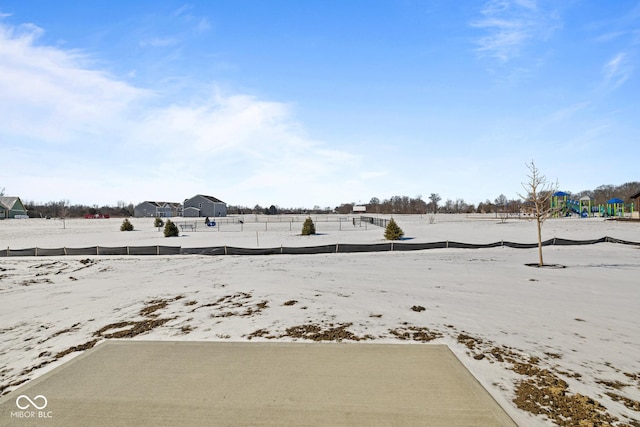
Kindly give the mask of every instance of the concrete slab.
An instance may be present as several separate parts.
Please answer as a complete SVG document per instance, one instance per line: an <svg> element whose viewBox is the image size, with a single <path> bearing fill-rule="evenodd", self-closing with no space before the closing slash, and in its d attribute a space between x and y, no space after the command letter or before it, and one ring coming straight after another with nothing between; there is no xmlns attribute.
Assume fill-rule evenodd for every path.
<svg viewBox="0 0 640 427"><path fill-rule="evenodd" d="M318 343L167 342L120 340L108 340L0 399L0 426L132 426L279 425L352 425L515 426L514 422L457 359L446 345L422 345Z"/></svg>

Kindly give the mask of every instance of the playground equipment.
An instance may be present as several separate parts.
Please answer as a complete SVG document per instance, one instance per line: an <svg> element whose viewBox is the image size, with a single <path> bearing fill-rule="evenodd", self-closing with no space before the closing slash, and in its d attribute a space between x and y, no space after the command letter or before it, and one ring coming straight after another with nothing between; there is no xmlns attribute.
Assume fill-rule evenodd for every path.
<svg viewBox="0 0 640 427"><path fill-rule="evenodd" d="M606 204L595 205L590 197L584 196L578 200L572 199L569 193L558 191L553 194L550 201L550 206L554 217L564 217L576 214L583 218L596 215L597 214L601 217L623 217L627 215L633 216L634 204L625 204L623 199L613 198L607 201Z"/></svg>
<svg viewBox="0 0 640 427"><path fill-rule="evenodd" d="M585 218L589 216L589 214L593 214L595 209L595 206L591 206L593 205L593 200L588 196L584 196L579 199L579 203L580 215L581 217Z"/></svg>
<svg viewBox="0 0 640 427"><path fill-rule="evenodd" d="M574 214L582 215L582 207L581 202L571 199L571 194L559 191L553 194L551 200L551 208L554 217L565 216L570 216Z"/></svg>
<svg viewBox="0 0 640 427"><path fill-rule="evenodd" d="M603 210L604 214L603 216L616 217L625 217L625 211L630 212L632 215L634 204L625 204L624 200L617 198L613 198L608 200Z"/></svg>

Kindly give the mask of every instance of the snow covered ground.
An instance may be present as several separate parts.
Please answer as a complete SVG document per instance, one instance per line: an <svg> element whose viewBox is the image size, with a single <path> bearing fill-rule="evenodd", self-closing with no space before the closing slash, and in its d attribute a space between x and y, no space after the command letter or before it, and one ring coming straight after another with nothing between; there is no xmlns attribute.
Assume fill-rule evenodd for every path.
<svg viewBox="0 0 640 427"><path fill-rule="evenodd" d="M22 257L0 258L0 394L8 393L23 382L39 376L106 338L186 340L306 340L369 343L446 343L520 426L579 425L580 421L640 426L640 247L604 243L586 246L544 247L545 262L567 266L561 269L526 267L525 263L537 262L537 249L440 249L410 252L258 256ZM119 232L120 219L92 220L62 220L0 220L0 247L10 249L131 245L273 247L352 243L382 243L383 230L373 225L354 226L351 220L336 222L337 217L314 217L319 236L299 236L304 217L273 218L246 216L243 224L220 224L220 229L201 226L176 238L164 238L149 219L133 219L134 232ZM504 223L490 216L438 215L432 225L426 216L395 216L410 242L458 241L468 243L489 243L503 240L524 243L536 242L535 224L513 218ZM543 238L590 239L608 236L640 243L640 223L571 218L547 220L543 228Z"/></svg>

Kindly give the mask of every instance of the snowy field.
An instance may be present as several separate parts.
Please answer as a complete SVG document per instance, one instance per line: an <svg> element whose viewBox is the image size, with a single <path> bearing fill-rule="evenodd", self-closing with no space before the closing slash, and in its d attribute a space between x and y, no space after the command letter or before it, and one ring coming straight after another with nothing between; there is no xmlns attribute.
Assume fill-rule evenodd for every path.
<svg viewBox="0 0 640 427"><path fill-rule="evenodd" d="M526 267L525 263L537 262L537 249L440 249L406 252L305 255L238 256L120 256L16 257L0 259L0 395L62 364L105 338L126 338L142 340L280 341L329 340L363 344L371 343L446 344L520 426L593 425L640 426L640 247L604 243L587 246L544 247L545 262L567 266L561 269ZM372 225L354 226L349 216L314 216L318 236L299 236L304 217L258 217L245 215L243 224L220 222L219 228L206 227L202 223L174 238L164 238L151 219L132 219L135 231L119 232L121 219L38 220L0 220L0 248L166 245L188 247L222 246L254 247L307 246L341 243L382 243L383 229ZM409 242L455 241L469 243L489 243L503 240L524 243L536 242L535 223L510 218L505 224L493 216L438 215L432 225L428 216L395 216ZM608 236L640 243L640 223L571 218L547 220L543 228L543 238L592 239Z"/></svg>

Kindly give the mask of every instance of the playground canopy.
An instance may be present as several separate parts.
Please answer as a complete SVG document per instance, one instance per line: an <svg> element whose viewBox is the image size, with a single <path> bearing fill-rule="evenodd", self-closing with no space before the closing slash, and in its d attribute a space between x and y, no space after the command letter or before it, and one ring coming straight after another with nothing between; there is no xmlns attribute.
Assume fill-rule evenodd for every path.
<svg viewBox="0 0 640 427"><path fill-rule="evenodd" d="M618 198L613 198L609 200L608 199L607 204L623 204L624 202L624 201Z"/></svg>

